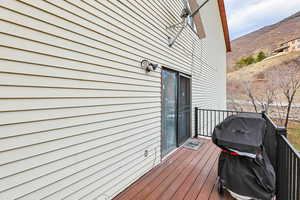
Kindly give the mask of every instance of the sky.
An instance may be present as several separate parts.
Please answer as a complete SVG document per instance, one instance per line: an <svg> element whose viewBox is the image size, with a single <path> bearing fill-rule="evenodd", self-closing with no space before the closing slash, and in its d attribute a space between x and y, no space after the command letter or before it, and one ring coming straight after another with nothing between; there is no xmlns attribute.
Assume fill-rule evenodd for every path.
<svg viewBox="0 0 300 200"><path fill-rule="evenodd" d="M300 0L225 0L226 11L227 13L230 36L231 39L235 39L248 33L252 32L261 28L267 25L271 25L295 13L300 10Z"/></svg>

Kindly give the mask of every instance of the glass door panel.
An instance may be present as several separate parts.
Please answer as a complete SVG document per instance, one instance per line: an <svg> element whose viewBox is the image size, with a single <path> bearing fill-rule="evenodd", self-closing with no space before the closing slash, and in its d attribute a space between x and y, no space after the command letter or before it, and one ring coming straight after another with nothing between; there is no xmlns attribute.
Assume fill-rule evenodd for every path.
<svg viewBox="0 0 300 200"><path fill-rule="evenodd" d="M171 151L176 148L177 144L177 89L178 91L177 83L178 85L177 73L172 71L163 69L162 72L162 154L163 156L167 154Z"/></svg>

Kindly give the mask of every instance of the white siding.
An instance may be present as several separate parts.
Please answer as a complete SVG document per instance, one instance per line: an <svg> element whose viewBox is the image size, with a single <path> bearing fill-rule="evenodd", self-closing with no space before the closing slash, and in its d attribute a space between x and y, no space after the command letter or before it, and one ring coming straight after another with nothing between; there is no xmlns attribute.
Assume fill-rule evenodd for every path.
<svg viewBox="0 0 300 200"><path fill-rule="evenodd" d="M225 108L225 47L221 23L216 0L211 0L201 13L207 37L200 41L191 29L186 28L172 49L167 46L167 35L176 33L168 31L164 28L178 21L178 15L182 9L181 0L138 0L107 1L93 0L34 0L0 0L0 171L0 199L55 199L103 199L107 197L112 198L138 178L161 162L160 150L161 130L161 83L160 70L146 74L140 67L140 61L145 58L166 67L192 75L193 106L216 108ZM148 157L143 156L145 149L149 151Z"/></svg>

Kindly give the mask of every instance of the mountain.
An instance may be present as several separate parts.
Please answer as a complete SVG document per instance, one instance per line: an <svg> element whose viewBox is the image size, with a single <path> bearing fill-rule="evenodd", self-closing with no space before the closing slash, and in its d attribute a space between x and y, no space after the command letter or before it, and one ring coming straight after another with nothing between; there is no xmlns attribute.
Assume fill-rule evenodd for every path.
<svg viewBox="0 0 300 200"><path fill-rule="evenodd" d="M257 54L261 50L269 54L275 48L280 44L286 41L296 38L300 37L300 11L275 24L265 27L253 32L236 39L231 42L232 46L232 52L228 53L228 65L229 69L233 67L242 57L246 57L250 55Z"/></svg>

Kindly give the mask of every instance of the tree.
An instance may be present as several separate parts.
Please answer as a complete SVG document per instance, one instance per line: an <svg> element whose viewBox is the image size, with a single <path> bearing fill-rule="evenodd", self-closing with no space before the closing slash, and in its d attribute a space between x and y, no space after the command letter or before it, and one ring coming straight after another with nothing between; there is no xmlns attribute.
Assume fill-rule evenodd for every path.
<svg viewBox="0 0 300 200"><path fill-rule="evenodd" d="M256 61L257 62L259 62L265 59L266 58L266 54L262 51L260 51L257 56Z"/></svg>
<svg viewBox="0 0 300 200"><path fill-rule="evenodd" d="M272 74L269 72L265 72L264 75L265 79L263 84L257 84L256 89L258 91L258 95L256 95L256 98L259 103L261 106L262 110L269 114L270 110L270 107L273 103L276 97L276 93L277 89L275 82L277 80L274 80Z"/></svg>
<svg viewBox="0 0 300 200"><path fill-rule="evenodd" d="M275 84L274 85L274 80L269 72L265 72L264 74L265 80L262 82L255 83L254 81L244 81L244 88L246 96L248 97L255 111L255 112L264 111L269 114L270 107L273 103L276 96L276 92L277 88ZM261 109L258 109L260 105Z"/></svg>
<svg viewBox="0 0 300 200"><path fill-rule="evenodd" d="M295 96L297 92L300 88L300 60L299 58L284 62L282 64L276 68L278 76L277 77L279 82L279 86L281 91L287 102L287 107L284 125L286 127L288 126L291 109L294 101Z"/></svg>
<svg viewBox="0 0 300 200"><path fill-rule="evenodd" d="M255 97L253 93L252 82L248 80L243 82L245 83L244 84L245 92L247 96L250 100L253 107L256 113L258 112L258 109L256 103Z"/></svg>

